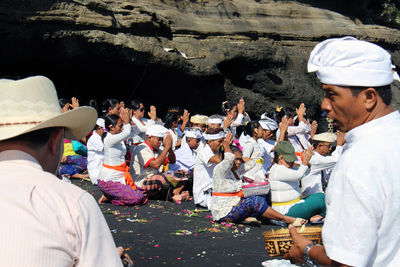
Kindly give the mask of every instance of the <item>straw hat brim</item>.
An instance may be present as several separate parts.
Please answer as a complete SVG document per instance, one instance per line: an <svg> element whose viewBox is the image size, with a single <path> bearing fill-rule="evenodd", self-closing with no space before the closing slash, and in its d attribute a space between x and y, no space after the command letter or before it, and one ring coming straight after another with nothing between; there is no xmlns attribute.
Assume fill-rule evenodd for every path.
<svg viewBox="0 0 400 267"><path fill-rule="evenodd" d="M97 114L96 110L90 107L83 106L60 114L56 116L36 124L25 124L0 126L0 141L8 139L15 137L34 131L46 128L57 127L65 127L65 138L72 140L78 140L84 137L93 129L97 119Z"/></svg>

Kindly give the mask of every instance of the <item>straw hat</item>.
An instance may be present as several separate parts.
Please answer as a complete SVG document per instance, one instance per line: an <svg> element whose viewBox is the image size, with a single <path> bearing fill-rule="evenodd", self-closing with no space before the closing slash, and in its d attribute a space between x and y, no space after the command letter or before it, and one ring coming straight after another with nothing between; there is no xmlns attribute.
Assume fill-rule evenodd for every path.
<svg viewBox="0 0 400 267"><path fill-rule="evenodd" d="M0 140L4 140L44 128L57 127L65 127L65 138L75 140L80 139L92 130L97 118L97 112L92 107L80 107L73 110L62 113L58 102L58 98L56 90L52 81L43 76L34 76L19 80L0 79Z"/></svg>

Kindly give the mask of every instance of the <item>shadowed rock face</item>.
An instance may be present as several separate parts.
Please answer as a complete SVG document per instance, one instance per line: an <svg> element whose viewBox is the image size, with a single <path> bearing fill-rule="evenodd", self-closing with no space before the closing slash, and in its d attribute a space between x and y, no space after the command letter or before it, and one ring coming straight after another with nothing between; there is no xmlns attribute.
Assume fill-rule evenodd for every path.
<svg viewBox="0 0 400 267"><path fill-rule="evenodd" d="M293 107L304 101L309 115L318 115L322 92L314 74L308 74L306 68L309 53L316 43L327 38L350 35L379 44L389 51L395 64L400 65L400 30L360 22L369 20L360 15L360 19L351 19L337 12L346 9L342 0L336 8L331 2L324 10L323 1L317 5L311 1L204 1L108 0L65 0L53 1L49 0L9 1L0 2L0 54L2 61L0 68L0 76L23 76L41 74L50 77L55 83L61 97L77 96L82 103L91 98L99 100L110 97L126 101L138 98L143 99L145 104L155 104L161 112L172 106L182 106L190 110L192 114L198 112L209 114L220 112L220 103L225 100L237 101L241 97L245 98L247 107L253 117L272 109L275 105L288 105ZM398 85L394 90L394 104L398 109L400 101ZM171 47L178 51L166 51Z"/></svg>

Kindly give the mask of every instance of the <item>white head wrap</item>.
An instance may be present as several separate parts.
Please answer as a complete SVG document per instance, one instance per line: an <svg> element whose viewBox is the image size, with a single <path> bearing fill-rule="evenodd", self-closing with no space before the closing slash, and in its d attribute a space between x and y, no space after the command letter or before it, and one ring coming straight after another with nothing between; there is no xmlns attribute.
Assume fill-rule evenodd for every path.
<svg viewBox="0 0 400 267"><path fill-rule="evenodd" d="M309 72L316 72L319 79L322 83L341 86L383 86L393 83L393 77L391 65L391 57L389 53L377 45L364 41L358 40L353 37L348 36L341 38L336 38L328 39L315 46L310 55L307 68Z"/></svg>
<svg viewBox="0 0 400 267"><path fill-rule="evenodd" d="M264 119L258 121L263 129L273 131L277 129L278 128L278 124L273 119L266 117L264 117Z"/></svg>
<svg viewBox="0 0 400 267"><path fill-rule="evenodd" d="M208 124L217 124L221 125L223 121L222 120L221 118L209 118L208 120Z"/></svg>
<svg viewBox="0 0 400 267"><path fill-rule="evenodd" d="M156 125L151 125L146 131L146 135L149 136L161 137L163 138L165 137L167 132L168 132L168 129L163 126L155 124Z"/></svg>
<svg viewBox="0 0 400 267"><path fill-rule="evenodd" d="M200 139L202 138L202 134L201 134L200 130L195 129L193 130L189 130L185 132L185 136L188 138L193 138Z"/></svg>
<svg viewBox="0 0 400 267"><path fill-rule="evenodd" d="M101 126L99 127L105 128L105 120L102 118L98 118L96 122L96 125Z"/></svg>
<svg viewBox="0 0 400 267"><path fill-rule="evenodd" d="M203 134L205 140L215 140L223 138L225 138L225 133L222 131L218 132L220 133L214 134Z"/></svg>

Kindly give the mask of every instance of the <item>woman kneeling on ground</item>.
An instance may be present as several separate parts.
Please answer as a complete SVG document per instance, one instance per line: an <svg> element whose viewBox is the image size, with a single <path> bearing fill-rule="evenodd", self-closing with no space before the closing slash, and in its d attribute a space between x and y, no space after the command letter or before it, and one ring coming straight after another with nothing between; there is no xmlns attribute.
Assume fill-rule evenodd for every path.
<svg viewBox="0 0 400 267"><path fill-rule="evenodd" d="M241 193L242 181L240 175L249 166L244 166L241 151L230 146L233 141L232 135L228 134L227 138L223 142L224 152L224 159L214 168L213 183L213 187L212 200L210 209L214 220L222 222L228 222L239 223L246 220L249 217L254 217L258 219L262 217L270 219L282 221L288 224L293 224L298 227L307 222L303 219L286 216L278 212L269 206L265 196L252 196L244 198L242 191ZM256 164L250 161L249 164Z"/></svg>
<svg viewBox="0 0 400 267"><path fill-rule="evenodd" d="M102 137L104 145L104 161L99 174L98 187L104 193L97 203L101 204L108 201L115 205L141 205L147 203L147 197L145 193L135 185L129 172L129 169L126 163L125 157L127 150L124 141L133 135L134 124L131 125L130 117L131 117L130 113L128 109L122 109L119 116L113 114L105 117L105 124L108 131L104 133Z"/></svg>
<svg viewBox="0 0 400 267"><path fill-rule="evenodd" d="M301 217L311 221L315 221L315 219L325 215L326 211L325 201L325 197L324 193L316 193L306 197L307 198L302 198L299 182L304 176L308 168L308 164L313 152L312 147L310 147L304 151L302 163L299 167L295 167L295 162L297 159L293 145L288 141L280 141L275 148L275 159L274 157L275 164L270 168L269 179L271 187L271 193L272 207L283 214L290 216Z"/></svg>

